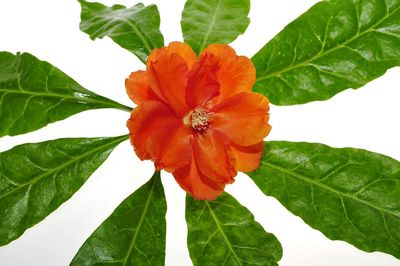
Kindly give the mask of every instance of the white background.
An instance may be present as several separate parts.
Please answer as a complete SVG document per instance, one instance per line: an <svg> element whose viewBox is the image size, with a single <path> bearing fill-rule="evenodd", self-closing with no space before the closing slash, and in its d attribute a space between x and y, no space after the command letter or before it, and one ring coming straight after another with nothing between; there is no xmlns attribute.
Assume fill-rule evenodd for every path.
<svg viewBox="0 0 400 266"><path fill-rule="evenodd" d="M88 89L127 105L132 105L125 94L124 79L133 71L144 68L139 60L132 54L116 45L109 39L91 41L87 35L79 31L80 7L78 1L66 0L0 0L0 50L13 52L26 51L55 65ZM111 156L73 197L38 225L26 231L19 239L0 249L0 265L9 266L57 266L67 265L85 240L112 212L120 202L149 179L153 171L152 164L137 159L129 143L125 142L119 146ZM297 141L320 142L336 147L351 147L364 148L400 159L400 133L399 118L400 110L399 67L358 90L348 90L327 101L289 107L271 107L271 122L273 129L268 139ZM267 230L275 234L283 245L284 253L280 265L285 266L379 266L400 265L399 261L388 255L380 253L365 253L344 242L328 240L319 232L310 228L299 218L291 214L274 199L264 196L246 175L240 174L233 185L228 186L227 191L253 212L257 221ZM120 135L128 133L125 124L130 114L115 110L96 110L82 113L32 133L15 137L5 137L0 140L0 152L9 149L15 145L27 142L35 142L63 137L87 137ZM252 0L251 23L245 35L239 37L232 45L240 55L251 56L286 25L314 4L317 0L282 0L276 1ZM164 174L162 179L168 199L166 265L191 265L186 245L187 232L184 217L184 204L185 194L178 186L170 175ZM184 5L184 0L145 0L144 4L157 3L161 14L161 29L166 41L182 40L180 28L180 14ZM130 6L136 4L137 0L102 0L104 4L110 5L118 3Z"/></svg>

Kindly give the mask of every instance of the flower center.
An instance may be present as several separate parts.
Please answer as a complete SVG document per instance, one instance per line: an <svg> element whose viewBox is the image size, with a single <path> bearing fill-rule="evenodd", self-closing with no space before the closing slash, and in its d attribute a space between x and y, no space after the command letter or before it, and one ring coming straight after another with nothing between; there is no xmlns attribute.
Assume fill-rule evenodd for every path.
<svg viewBox="0 0 400 266"><path fill-rule="evenodd" d="M208 128L210 122L210 118L212 117L214 113L207 110L201 107L197 107L191 114L191 124L192 128L196 130L196 131L203 132Z"/></svg>

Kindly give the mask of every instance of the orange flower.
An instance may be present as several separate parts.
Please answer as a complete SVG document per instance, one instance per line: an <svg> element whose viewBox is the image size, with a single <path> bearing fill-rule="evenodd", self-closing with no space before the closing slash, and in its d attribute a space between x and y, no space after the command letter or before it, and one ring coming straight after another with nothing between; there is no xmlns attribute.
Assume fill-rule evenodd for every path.
<svg viewBox="0 0 400 266"><path fill-rule="evenodd" d="M268 124L269 103L266 97L251 91L255 81L255 70L253 64L247 57L237 55L229 45L216 44L210 45L197 58L191 47L183 43L173 42L169 46L154 50L149 56L147 63L147 70L134 72L126 81L127 94L138 106L133 110L127 125L130 131L130 137L136 153L141 160L153 160L158 170L162 169L171 172L181 187L198 199L214 199L223 192L225 185L233 182L238 171L251 171L257 169L263 150L263 138L267 136L271 128Z"/></svg>

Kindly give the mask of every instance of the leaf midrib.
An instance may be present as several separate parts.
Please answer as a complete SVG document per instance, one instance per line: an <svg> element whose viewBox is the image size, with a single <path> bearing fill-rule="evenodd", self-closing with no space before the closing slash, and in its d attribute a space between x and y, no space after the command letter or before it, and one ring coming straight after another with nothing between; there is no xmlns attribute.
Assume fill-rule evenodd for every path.
<svg viewBox="0 0 400 266"><path fill-rule="evenodd" d="M84 153L80 156L76 157L73 159L65 163L60 165L48 172L46 172L23 184L9 191L2 195L0 195L0 200L9 195L27 186L35 184L35 183L44 178L64 168L66 168L76 162L81 160L90 155L100 150L113 145L121 142L128 138L128 134L124 136L119 137L114 141L110 142L104 145L98 147L88 152Z"/></svg>
<svg viewBox="0 0 400 266"><path fill-rule="evenodd" d="M221 233L222 236L227 244L229 248L229 249L236 259L239 264L242 265L243 265L238 256L234 250L232 246L232 245L227 237L224 232L221 226L219 221L211 207L208 201L205 201L205 203L210 212L210 213L214 220L216 224L218 229Z"/></svg>
<svg viewBox="0 0 400 266"><path fill-rule="evenodd" d="M212 17L212 19L209 26L205 36L204 35L203 41L200 48L198 52L200 53L204 48L205 47L209 37L211 33L211 31L214 26L217 14L219 11L222 0L219 0L217 5L215 9L215 11Z"/></svg>
<svg viewBox="0 0 400 266"><path fill-rule="evenodd" d="M136 24L126 19L124 19L125 22L130 26L131 26L136 33L139 37L145 46L149 54L153 49L154 47L153 45L153 48L151 47L146 38L143 34L142 32ZM145 61L144 63L146 63Z"/></svg>
<svg viewBox="0 0 400 266"><path fill-rule="evenodd" d="M155 48L150 39L148 40L139 27L133 22L123 17L115 17L115 19L124 22L130 26L139 38L143 44L148 54ZM104 21L105 20L102 13L99 16L98 14L93 17L100 21ZM146 61L141 58L141 56L134 51L129 49L132 52L136 55L137 55L139 59L142 63L146 64ZM111 30L113 31L110 31L109 36L110 38L114 36L115 30ZM152 44L150 46L149 42L150 43ZM93 36L97 37L96 35Z"/></svg>
<svg viewBox="0 0 400 266"><path fill-rule="evenodd" d="M118 20L127 23L136 33L141 40L145 47L149 53L152 51L152 47L149 45L150 39L149 42L148 42L145 36L136 24L128 19L124 17L118 16L113 17L111 20ZM92 19L94 18L98 20L99 21L109 20L110 18L111 17L105 16L104 12L101 12L93 10L89 7L87 5L85 6L92 14L93 12L94 16ZM125 8L125 10L133 11L133 13L137 14L138 12L142 10L132 10L133 6L132 8L123 7ZM150 6L141 8L143 11L147 8L152 7ZM101 5L105 8L109 9L111 8L104 5ZM115 12L115 10L111 10L111 13ZM95 34L95 37L97 37L97 34ZM113 33L112 32L110 37L111 37Z"/></svg>
<svg viewBox="0 0 400 266"><path fill-rule="evenodd" d="M289 175L293 177L301 180L307 183L309 183L315 186L320 188L331 192L337 195L341 198L345 197L349 199L353 200L359 203L364 204L372 208L377 210L382 213L387 213L392 215L398 218L400 218L400 214L398 214L394 212L380 207L369 202L354 196L354 195L340 191L332 187L331 187L319 182L317 182L311 178L306 176L289 170L281 166L270 163L269 162L261 161L261 164L265 165L266 167L270 167L276 170L280 171Z"/></svg>
<svg viewBox="0 0 400 266"><path fill-rule="evenodd" d="M129 107L115 103L107 101L102 101L97 99L86 97L88 98L83 98L75 96L67 95L52 93L42 93L23 90L18 89L14 90L4 89L0 88L0 93L4 91L4 96L8 94L22 94L37 97L42 97L57 98L76 101L77 102L83 102L96 104L100 104L104 106L103 108L107 108L106 107L119 109L125 111L129 111L133 110ZM86 95L90 96L91 95L85 94ZM77 91L77 93L81 93L79 92Z"/></svg>
<svg viewBox="0 0 400 266"><path fill-rule="evenodd" d="M321 50L318 54L311 58L305 61L298 64L294 64L289 67L275 71L264 76L258 77L257 76L256 82L262 81L276 76L280 76L283 73L288 72L292 70L300 67L305 66L316 60L325 56L333 52L342 48L344 48L350 43L368 33L374 30L374 28L389 18L398 11L400 10L400 7L397 8L392 11L394 12L389 13L384 17L376 23L362 32L357 32L357 33L354 37L349 40L337 45L337 46L333 47L330 49L324 51L323 48L325 44L321 44L322 46Z"/></svg>
<svg viewBox="0 0 400 266"><path fill-rule="evenodd" d="M129 247L128 252L126 256L123 261L123 266L125 266L126 265L131 254L135 245L138 234L142 225L144 221L144 217L146 216L150 202L150 200L152 197L155 187L156 183L159 181L159 177L158 176L154 176L154 180L150 191L147 199L141 216L138 224L136 228L135 233L132 239L132 241Z"/></svg>

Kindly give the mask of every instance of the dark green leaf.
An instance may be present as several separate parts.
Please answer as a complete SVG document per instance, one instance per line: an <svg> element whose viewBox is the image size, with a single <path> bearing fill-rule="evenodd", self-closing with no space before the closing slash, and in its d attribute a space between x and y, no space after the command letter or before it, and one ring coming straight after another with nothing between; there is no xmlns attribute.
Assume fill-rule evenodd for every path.
<svg viewBox="0 0 400 266"><path fill-rule="evenodd" d="M105 36L109 37L122 47L128 50L137 56L141 61L145 63L147 57L152 50L163 46L164 42L163 37L159 29L160 23L160 18L157 6L151 5L146 7L142 4L138 4L130 8L120 5L114 5L110 8L99 3L93 3L82 0L79 0L82 8L81 17L80 29L89 35L91 39L102 38Z"/></svg>
<svg viewBox="0 0 400 266"><path fill-rule="evenodd" d="M257 82L254 90L268 96L272 103L278 105L286 105L299 104L319 100L325 100L346 89L351 88L355 89L384 74L387 69L400 65L400 0L331 0L320 2L289 25L252 58L257 70Z"/></svg>
<svg viewBox="0 0 400 266"><path fill-rule="evenodd" d="M166 211L166 202L159 172L156 172L151 180L122 202L117 208L96 230L86 241L80 249L70 265L164 265L165 253L166 231L166 223L165 219Z"/></svg>
<svg viewBox="0 0 400 266"><path fill-rule="evenodd" d="M188 195L186 203L186 219L188 226L188 244L190 255L194 265L276 265L282 255L282 249L280 244L273 234L265 232L261 225L256 222L252 214L229 194L225 193L213 201L197 201Z"/></svg>
<svg viewBox="0 0 400 266"><path fill-rule="evenodd" d="M248 15L250 8L250 0L188 0L183 10L181 23L183 35L185 42L192 46L192 47L198 55L208 44L215 43L222 43L227 44L233 41L241 34L245 32L250 22Z"/></svg>
<svg viewBox="0 0 400 266"><path fill-rule="evenodd" d="M360 249L368 252L379 251L391 254L400 259L400 162L385 156L360 149L346 148L332 148L321 144L280 142L267 142L260 169L249 174L264 193L275 197L294 214L299 216L309 225L325 234L329 238L335 240L344 240Z"/></svg>
<svg viewBox="0 0 400 266"><path fill-rule="evenodd" d="M16 135L33 131L42 127L50 123L64 119L72 115L89 109L108 108L115 108L129 111L131 108L119 104L115 102L100 96L83 88L77 83L58 69L46 62L39 60L31 54L25 53L16 55L6 52L0 52L0 137L7 135Z"/></svg>
<svg viewBox="0 0 400 266"><path fill-rule="evenodd" d="M81 187L90 176L106 159L115 147L121 142L127 139L127 136L108 138L76 139L62 139L33 144L24 144L13 148L0 154L0 246L6 244L22 235L24 231L42 220L67 200Z"/></svg>

